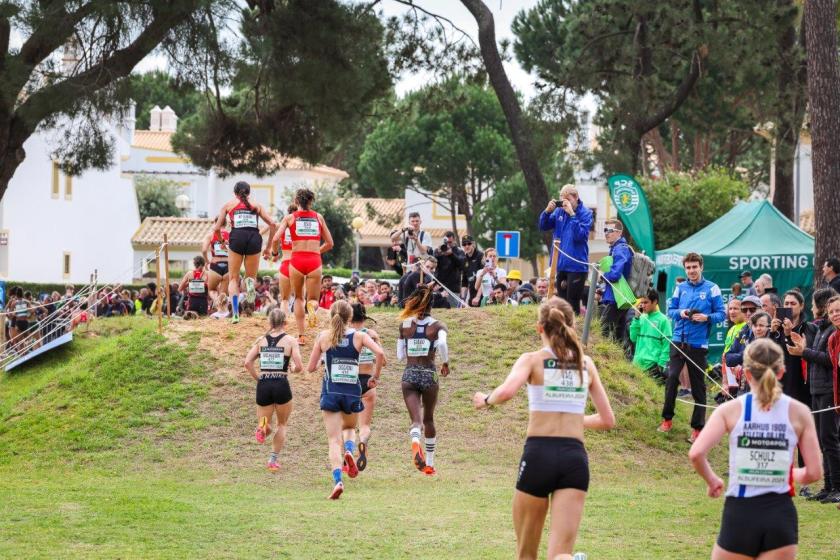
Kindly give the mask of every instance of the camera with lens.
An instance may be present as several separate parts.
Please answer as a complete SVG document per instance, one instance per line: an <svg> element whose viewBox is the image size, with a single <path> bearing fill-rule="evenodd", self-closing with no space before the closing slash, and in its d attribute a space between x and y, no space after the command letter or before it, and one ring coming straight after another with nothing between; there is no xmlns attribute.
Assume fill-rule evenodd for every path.
<svg viewBox="0 0 840 560"><path fill-rule="evenodd" d="M415 237L415 231L413 228L409 227L405 227L402 231L403 233L408 235L408 237Z"/></svg>
<svg viewBox="0 0 840 560"><path fill-rule="evenodd" d="M439 250L441 253L445 253L446 252L450 249L448 244L447 243L443 243L439 248Z"/></svg>

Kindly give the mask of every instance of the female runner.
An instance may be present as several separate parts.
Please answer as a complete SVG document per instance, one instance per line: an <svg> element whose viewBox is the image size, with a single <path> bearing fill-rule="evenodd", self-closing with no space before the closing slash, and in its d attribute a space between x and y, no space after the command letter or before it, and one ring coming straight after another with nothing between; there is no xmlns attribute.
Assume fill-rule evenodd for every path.
<svg viewBox="0 0 840 560"><path fill-rule="evenodd" d="M309 313L310 328L316 326L316 314L320 292L322 264L321 255L333 248L333 239L324 219L319 213L311 210L311 206L314 199L314 193L308 189L299 189L294 197L298 209L282 220L272 245L275 248L284 237L287 229L291 230L292 250L289 271L293 294L301 304L306 300L306 307L297 304L293 307L299 335L299 343L305 344L305 336L304 313Z"/></svg>
<svg viewBox="0 0 840 560"><path fill-rule="evenodd" d="M280 242L280 249L282 253L279 271L279 285L281 298L280 307L286 313L288 313L290 299L292 291L289 268L291 260L292 250L291 228L287 228ZM288 215L292 214L298 209L294 203L288 206ZM272 256L278 256L277 252L273 251Z"/></svg>
<svg viewBox="0 0 840 560"><path fill-rule="evenodd" d="M226 222L230 220L231 230L229 236L229 277L228 292L231 298L233 316L232 323L239 323L239 272L244 259L245 271L246 301L252 304L256 298L255 279L259 267L262 238L259 232L258 218L262 218L269 226L268 240L272 239L276 228L276 223L260 204L252 204L249 199L250 185L243 181L235 183L234 190L235 199L228 202L223 206L215 223L214 234L217 238L223 238L221 232ZM266 261L270 257L269 244L262 252Z"/></svg>
<svg viewBox="0 0 840 560"><path fill-rule="evenodd" d="M438 395L439 385L434 359L438 356L442 362L440 375L446 377L449 373L447 337L447 330L444 324L431 317L430 312L434 290L422 284L405 301L400 317L403 321L400 326L397 347L397 359L407 361L401 382L402 393L409 413L411 425L409 431L412 459L416 468L427 475L435 475L436 428L434 422L434 413ZM425 437L425 454L420 444L421 423L423 427L422 433Z"/></svg>
<svg viewBox="0 0 840 560"><path fill-rule="evenodd" d="M316 370L321 359L325 354L325 366L320 403L329 442L329 456L334 485L328 499L338 499L343 491L342 464L346 462L349 478L355 478L358 473L353 454L353 441L346 442L342 456L342 430L355 429L358 413L364 409L361 398L362 388L359 379L359 353L362 348L368 348L375 356L374 370L369 382L375 386L379 379L384 361L384 353L369 335L350 328L352 310L348 302L335 302L330 310L330 329L320 332L314 343L307 370L311 373Z"/></svg>
<svg viewBox="0 0 840 560"><path fill-rule="evenodd" d="M371 431L372 418L377 396L376 388L377 382L371 376L373 372L375 359L373 352L366 348L362 348L359 355L359 377L362 389L362 400L364 407L363 411L359 414L359 435L358 456L356 463L359 471L365 470L367 463L367 449ZM350 327L360 332L368 334L376 344L381 347L380 338L377 332L364 326L367 317L365 307L361 303L351 304L353 310ZM355 442L356 432L354 428L345 430L343 436L345 442ZM382 368L387 364L383 358Z"/></svg>
<svg viewBox="0 0 840 560"><path fill-rule="evenodd" d="M588 458L583 442L584 428L607 430L615 426L615 418L595 365L585 353L574 330L574 313L570 303L554 295L540 306L537 328L544 346L540 350L523 354L516 362L506 380L488 394L477 392L473 398L474 407L481 408L503 403L512 398L524 384L528 383L529 420L525 445L520 464L513 505L513 515L517 544L517 559L536 559L547 511L551 506L551 524L549 533L548 558L570 560L582 515L589 482ZM592 399L597 414L584 415L588 394Z"/></svg>
<svg viewBox="0 0 840 560"><path fill-rule="evenodd" d="M277 423L272 441L272 450L266 467L273 472L279 470L278 456L285 442L286 436L286 427L292 408L292 394L286 373L303 370L302 360L297 342L285 333L286 314L276 307L268 315L270 329L264 336L260 337L249 351L245 359L245 368L257 382L256 397L258 424L255 435L257 441L262 444L271 432L271 418L275 414ZM259 375L254 364L259 357ZM290 371L290 361L293 366Z"/></svg>
<svg viewBox="0 0 840 560"><path fill-rule="evenodd" d="M711 556L712 560L739 560L747 558L759 558L769 560L786 560L796 558L798 538L797 512L791 497L794 493L793 482L806 484L822 478L822 461L814 421L807 406L783 394L778 379L784 374L783 351L769 339L763 338L750 343L745 352L743 365L751 391L717 408L691 448L689 457L695 469L707 483L709 497L716 498L724 492L724 481L716 475L708 461L707 454L729 432L729 479L719 535ZM806 466L793 469L793 455L798 443Z"/></svg>
<svg viewBox="0 0 840 560"><path fill-rule="evenodd" d="M187 296L187 300L185 311L190 311L194 312L200 316L206 316L208 312L208 273L205 268L205 259L201 256L196 256L193 261L195 269L185 274L178 288L180 292L186 292Z"/></svg>
<svg viewBox="0 0 840 560"><path fill-rule="evenodd" d="M229 280L228 259L229 231L223 230L219 233L213 230L205 238L202 248L202 255L205 261L209 263L208 280L208 291L213 301L216 301L219 293L227 294Z"/></svg>

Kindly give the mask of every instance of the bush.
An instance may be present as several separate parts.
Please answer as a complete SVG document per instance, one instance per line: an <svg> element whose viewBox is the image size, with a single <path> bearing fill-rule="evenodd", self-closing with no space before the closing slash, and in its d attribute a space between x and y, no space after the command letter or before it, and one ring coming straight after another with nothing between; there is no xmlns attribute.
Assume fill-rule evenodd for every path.
<svg viewBox="0 0 840 560"><path fill-rule="evenodd" d="M685 173L668 173L661 180L642 179L641 183L647 196L651 211L654 231L656 235L656 250L667 249L700 230L729 211L736 202L749 196L749 184L729 174L726 170L713 168L696 175Z"/></svg>
<svg viewBox="0 0 840 560"><path fill-rule="evenodd" d="M177 207L175 202L178 191L177 182L146 175L138 175L135 180L135 189L141 222L147 217L181 217L181 212Z"/></svg>

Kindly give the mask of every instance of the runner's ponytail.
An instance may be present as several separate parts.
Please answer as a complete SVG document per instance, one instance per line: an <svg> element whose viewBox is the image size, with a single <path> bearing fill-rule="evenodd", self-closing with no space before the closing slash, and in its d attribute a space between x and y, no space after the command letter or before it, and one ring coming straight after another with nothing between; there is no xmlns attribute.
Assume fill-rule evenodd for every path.
<svg viewBox="0 0 840 560"><path fill-rule="evenodd" d="M248 199L250 192L250 185L246 182L240 181L235 184L234 189L234 195L245 205L248 210L252 210L252 207Z"/></svg>
<svg viewBox="0 0 840 560"><path fill-rule="evenodd" d="M751 342L746 348L743 359L744 367L750 374L757 385L755 392L761 409L769 411L782 394L782 390L777 379L777 374L781 372L783 367L783 353L777 344L766 338L762 338Z"/></svg>
<svg viewBox="0 0 840 560"><path fill-rule="evenodd" d="M414 317L421 318L426 315L431 307L433 292L429 287L421 284L404 302L404 308L399 316L400 320Z"/></svg>
<svg viewBox="0 0 840 560"><path fill-rule="evenodd" d="M561 362L571 358L577 366L582 382L583 362L584 351L574 329L574 313L570 304L565 300L554 295L544 302L539 308L539 322L550 342L551 349Z"/></svg>
<svg viewBox="0 0 840 560"><path fill-rule="evenodd" d="M330 323L329 334L330 348L336 348L344 335L344 332L352 316L352 309L349 303L345 301L337 301L330 307Z"/></svg>

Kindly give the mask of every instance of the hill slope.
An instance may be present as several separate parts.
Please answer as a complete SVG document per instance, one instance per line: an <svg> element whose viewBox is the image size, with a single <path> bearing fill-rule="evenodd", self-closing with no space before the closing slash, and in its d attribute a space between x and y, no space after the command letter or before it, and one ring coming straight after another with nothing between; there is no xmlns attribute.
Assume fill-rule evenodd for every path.
<svg viewBox="0 0 840 560"><path fill-rule="evenodd" d="M368 470L351 482L338 504L324 499L330 487L323 427L318 406L320 375L295 373L291 379L295 402L280 474L263 469L268 448L254 443L254 385L241 366L246 350L265 329L265 320L249 319L234 327L225 322L172 322L162 338L145 319L102 321L68 348L0 380L0 534L0 557L236 557L264 555L287 558L325 557L343 549L359 558L398 558L421 555L436 558L510 558L514 547L510 503L528 415L524 393L503 407L476 413L469 402L474 391L499 384L520 352L538 347L533 308L441 312L438 317L450 325L453 373L443 381L437 417L439 477L425 478L409 465L406 414L399 388L400 368L395 359L396 314L374 313L389 361L377 404ZM620 426L611 433L587 434L593 478L578 548L597 558L706 557L716 535L722 502L705 499L703 483L690 471L686 457L687 410L681 407L674 434L655 434L662 390L623 360L614 345L597 341L590 349L611 395ZM802 558L824 558L832 545L832 513L823 506L800 503Z"/></svg>

